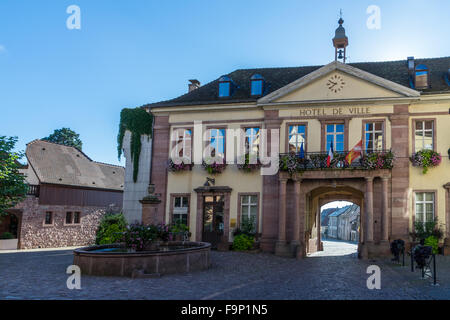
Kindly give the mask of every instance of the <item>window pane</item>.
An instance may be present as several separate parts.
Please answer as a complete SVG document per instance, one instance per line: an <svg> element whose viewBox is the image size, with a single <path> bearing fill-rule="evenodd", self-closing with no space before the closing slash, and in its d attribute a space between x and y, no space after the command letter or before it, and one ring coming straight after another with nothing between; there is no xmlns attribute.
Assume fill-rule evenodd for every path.
<svg viewBox="0 0 450 320"><path fill-rule="evenodd" d="M336 142L339 143L343 143L344 139L344 135L340 134L338 135L336 135Z"/></svg>
<svg viewBox="0 0 450 320"><path fill-rule="evenodd" d="M425 129L431 129L429 130L433 129L433 121L425 121Z"/></svg>
<svg viewBox="0 0 450 320"><path fill-rule="evenodd" d="M80 212L75 212L74 215L74 223L80 223Z"/></svg>
<svg viewBox="0 0 450 320"><path fill-rule="evenodd" d="M336 132L344 132L344 126L343 124L340 124L336 125Z"/></svg>
<svg viewBox="0 0 450 320"><path fill-rule="evenodd" d="M373 123L366 123L366 131L372 131L373 129Z"/></svg>
<svg viewBox="0 0 450 320"><path fill-rule="evenodd" d="M175 202L174 207L181 207L181 198L179 197L175 197Z"/></svg>
<svg viewBox="0 0 450 320"><path fill-rule="evenodd" d="M433 148L433 142L432 138L425 138L423 141L423 148L426 149L432 150Z"/></svg>
<svg viewBox="0 0 450 320"><path fill-rule="evenodd" d="M182 198L183 200L183 207L188 207L189 206L189 202L188 197L184 197Z"/></svg>
<svg viewBox="0 0 450 320"><path fill-rule="evenodd" d="M45 224L51 224L52 222L52 213L50 212L46 212L45 219Z"/></svg>
<svg viewBox="0 0 450 320"><path fill-rule="evenodd" d="M375 122L375 130L380 131L382 130L382 123L381 122L377 122L376 124Z"/></svg>
<svg viewBox="0 0 450 320"><path fill-rule="evenodd" d="M257 196L256 195L252 195L251 198L251 203L253 204L257 204Z"/></svg>
<svg viewBox="0 0 450 320"><path fill-rule="evenodd" d="M423 201L424 199L424 194L422 193L416 193L416 201Z"/></svg>
<svg viewBox="0 0 450 320"><path fill-rule="evenodd" d="M336 143L336 147L335 151L344 151L344 144L342 143Z"/></svg>
<svg viewBox="0 0 450 320"><path fill-rule="evenodd" d="M66 215L66 224L71 224L72 222L72 214L71 212L67 212Z"/></svg>
<svg viewBox="0 0 450 320"><path fill-rule="evenodd" d="M421 204L416 204L416 214L422 214L423 212L423 205Z"/></svg>
<svg viewBox="0 0 450 320"><path fill-rule="evenodd" d="M334 125L327 125L326 127L326 131L329 132L327 133L334 132Z"/></svg>
<svg viewBox="0 0 450 320"><path fill-rule="evenodd" d="M251 206L250 209L250 216L254 218L255 219L256 219L257 213L257 206Z"/></svg>
<svg viewBox="0 0 450 320"><path fill-rule="evenodd" d="M416 124L416 130L420 130L423 129L423 122L421 121L417 121Z"/></svg>
<svg viewBox="0 0 450 320"><path fill-rule="evenodd" d="M226 97L230 95L230 84L229 82L225 82L223 83L219 83L219 97Z"/></svg>
<svg viewBox="0 0 450 320"><path fill-rule="evenodd" d="M253 80L252 83L251 94L254 95L260 95L262 94L263 82L262 80Z"/></svg>
<svg viewBox="0 0 450 320"><path fill-rule="evenodd" d="M382 133L376 133L375 135L374 148L376 148L378 150L382 150L383 148L383 138Z"/></svg>
<svg viewBox="0 0 450 320"><path fill-rule="evenodd" d="M300 133L304 134L305 132L305 128L307 128L303 125L299 125L298 127L297 125L297 132Z"/></svg>

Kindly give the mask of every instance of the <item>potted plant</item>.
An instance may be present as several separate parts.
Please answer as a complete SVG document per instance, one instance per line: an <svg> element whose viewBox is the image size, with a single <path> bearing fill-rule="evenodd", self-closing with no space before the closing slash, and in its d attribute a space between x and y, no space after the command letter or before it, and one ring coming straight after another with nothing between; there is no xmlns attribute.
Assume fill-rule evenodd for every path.
<svg viewBox="0 0 450 320"><path fill-rule="evenodd" d="M412 155L411 159L413 166L421 167L423 168L422 173L426 174L429 168L438 166L441 162L442 158L441 155L433 150L425 149L427 150L421 150L417 152Z"/></svg>
<svg viewBox="0 0 450 320"><path fill-rule="evenodd" d="M444 234L440 227L438 226L438 222L436 218L436 220L429 222L414 222L414 231L410 234L413 240L413 243L422 243L428 246L434 247L432 252L436 254L440 252L439 241L443 238Z"/></svg>

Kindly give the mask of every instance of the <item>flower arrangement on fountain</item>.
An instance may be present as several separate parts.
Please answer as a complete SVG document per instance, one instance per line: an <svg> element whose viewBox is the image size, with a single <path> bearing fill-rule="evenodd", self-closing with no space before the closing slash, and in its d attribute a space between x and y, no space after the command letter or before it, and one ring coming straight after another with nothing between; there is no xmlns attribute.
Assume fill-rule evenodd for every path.
<svg viewBox="0 0 450 320"><path fill-rule="evenodd" d="M202 165L205 170L210 174L217 174L222 173L225 168L226 168L226 164L223 158L219 158L221 159L218 161L215 160L215 158L207 158L203 161Z"/></svg>
<svg viewBox="0 0 450 320"><path fill-rule="evenodd" d="M362 164L364 168L368 170L381 169L392 169L394 164L395 157L393 153L391 151L387 151L385 152L380 152L366 153L362 158Z"/></svg>
<svg viewBox="0 0 450 320"><path fill-rule="evenodd" d="M441 162L442 161L442 157L439 153L432 150L427 149L425 150L421 150L417 152L412 155L411 159L413 166L421 167L423 168L422 173L426 174L429 168L438 166Z"/></svg>
<svg viewBox="0 0 450 320"><path fill-rule="evenodd" d="M238 160L237 168L246 172L251 172L255 170L259 170L260 169L262 165L259 159L256 154L252 154L248 153L240 157L239 162Z"/></svg>
<svg viewBox="0 0 450 320"><path fill-rule="evenodd" d="M156 250L159 246L161 242L172 241L174 237L171 226L165 224L151 225L145 225L141 223L133 224L127 226L125 231L122 233L123 237L122 240L124 243L126 248L133 251Z"/></svg>
<svg viewBox="0 0 450 320"><path fill-rule="evenodd" d="M180 163L175 163L179 161L174 162L173 159L170 158L168 161L168 170L172 172L176 172L190 170L192 169L192 165L191 160L186 158L182 158Z"/></svg>

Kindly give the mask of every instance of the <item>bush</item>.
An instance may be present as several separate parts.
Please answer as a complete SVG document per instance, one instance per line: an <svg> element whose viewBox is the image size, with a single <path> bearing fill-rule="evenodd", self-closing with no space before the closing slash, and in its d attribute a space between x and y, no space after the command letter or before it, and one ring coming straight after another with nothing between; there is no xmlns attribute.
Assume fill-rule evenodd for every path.
<svg viewBox="0 0 450 320"><path fill-rule="evenodd" d="M413 238L413 241L419 240L424 240L431 236L432 236L438 239L438 240L442 239L444 235L443 232L439 226L437 220L433 221L424 223L420 222L415 222L414 227L414 232L410 234Z"/></svg>
<svg viewBox="0 0 450 320"><path fill-rule="evenodd" d="M5 240L14 239L15 238L13 234L9 232L4 232L1 236L0 234L0 238L1 240Z"/></svg>
<svg viewBox="0 0 450 320"><path fill-rule="evenodd" d="M433 236L426 237L424 245L432 247L432 250L433 254L438 254L439 239L437 237Z"/></svg>
<svg viewBox="0 0 450 320"><path fill-rule="evenodd" d="M125 232L127 224L123 214L119 213L120 214L107 214L101 219L99 227L97 231L96 238L96 244L100 245L105 244L111 244L120 242L123 238L122 233Z"/></svg>
<svg viewBox="0 0 450 320"><path fill-rule="evenodd" d="M253 237L245 235L246 234L241 234L234 237L233 246L233 250L239 251L248 250L252 248L253 247L254 239Z"/></svg>

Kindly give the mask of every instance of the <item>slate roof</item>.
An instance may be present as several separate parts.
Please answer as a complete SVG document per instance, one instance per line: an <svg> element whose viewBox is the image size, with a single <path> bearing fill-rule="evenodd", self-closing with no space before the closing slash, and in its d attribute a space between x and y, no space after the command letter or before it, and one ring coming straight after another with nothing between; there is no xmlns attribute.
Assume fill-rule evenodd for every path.
<svg viewBox="0 0 450 320"><path fill-rule="evenodd" d="M337 210L328 216L331 217L337 217L345 213L351 206L352 205L347 205L349 206L345 206Z"/></svg>
<svg viewBox="0 0 450 320"><path fill-rule="evenodd" d="M254 69L239 69L226 75L231 78L237 87L231 97L221 98L218 97L218 83L220 77L213 81L204 85L197 89L174 99L149 104L142 106L147 108L158 107L183 106L193 105L235 103L255 102L259 97L251 96L250 87L250 80L251 76L257 73L262 75L266 82L267 87L264 93L266 95L324 66L307 66L303 67L268 68ZM396 61L349 63L349 65L391 81L410 88L410 83L407 66L407 60L400 60ZM415 59L415 65L424 64L430 69L430 89L420 90L424 93L443 92L450 92L450 87L445 78L445 75L450 67L450 57Z"/></svg>
<svg viewBox="0 0 450 320"><path fill-rule="evenodd" d="M329 215L333 213L335 211L339 209L337 208L326 208L328 209L324 209L321 213L321 224L322 226L326 226L328 225Z"/></svg>
<svg viewBox="0 0 450 320"><path fill-rule="evenodd" d="M76 148L40 140L35 140L27 144L26 153L29 165L32 167L41 183L76 186L103 189L123 190L124 180L124 167L112 165L93 161L81 151Z"/></svg>

